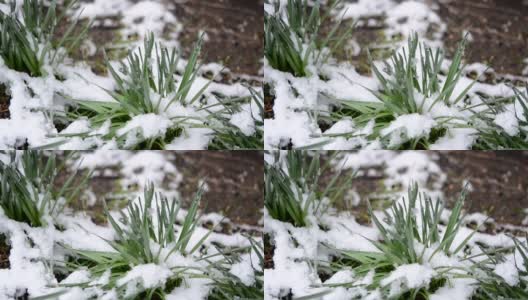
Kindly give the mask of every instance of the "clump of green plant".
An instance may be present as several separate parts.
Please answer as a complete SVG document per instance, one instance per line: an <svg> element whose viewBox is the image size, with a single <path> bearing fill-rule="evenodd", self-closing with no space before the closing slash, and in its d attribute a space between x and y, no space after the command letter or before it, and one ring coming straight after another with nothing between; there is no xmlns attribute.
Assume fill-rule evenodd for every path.
<svg viewBox="0 0 528 300"><path fill-rule="evenodd" d="M434 50L419 41L418 37L415 33L408 41L407 48L403 48L402 53L394 52L389 62L385 62L384 73L377 67L369 53L369 61L373 72L381 86L378 91L370 90L381 102L369 102L354 100L339 100L343 108L332 116L338 120L344 117L352 117L357 127L364 127L373 120L375 121L373 132L368 138L373 139L379 138L387 140L387 136L383 136L381 131L389 126L397 117L412 114L428 114L437 104L441 103L449 107L455 107L460 101L464 100L473 83L469 85L458 95L453 95L456 86L463 73L464 66L462 62L466 41L465 39L460 43L443 80L440 77L445 56L443 50L439 49ZM429 145L444 134L446 125L451 123L458 126L467 126L467 120L461 120L456 124L457 118L449 116L435 117L436 125L428 137L411 140L402 147L408 149L422 148L427 149Z"/></svg>
<svg viewBox="0 0 528 300"><path fill-rule="evenodd" d="M287 151L283 158L280 157L281 153L277 152L275 156L275 163L265 163L265 207L272 218L285 222L288 222L298 227L302 227L307 225L307 215L323 213L330 207L330 204L335 203L341 199L348 185L354 177L354 172L346 176L342 176L341 171L334 175L328 184L323 185L321 178L328 165L322 167L319 153L310 153L307 151L297 150Z"/></svg>
<svg viewBox="0 0 528 300"><path fill-rule="evenodd" d="M514 149L528 149L528 86L525 93L514 87L515 96L513 100L515 112L515 117L518 122L518 127L519 132L515 135L511 135L506 132L503 127L497 125L494 121L495 116L503 111L503 106L501 105L497 106L490 103L488 106L491 115L479 114L487 126L478 127L478 137L474 148L478 150ZM517 108L520 108L519 112Z"/></svg>
<svg viewBox="0 0 528 300"><path fill-rule="evenodd" d="M64 164L59 164L55 153L47 153L29 150L18 154L14 151L10 153L10 163L0 162L0 205L8 218L21 222L25 222L33 227L46 226L48 217L54 217L61 213L67 205L77 198L90 176L90 172L83 176L78 176L76 171L59 185L57 181L59 175L64 169Z"/></svg>
<svg viewBox="0 0 528 300"><path fill-rule="evenodd" d="M251 93L250 106L254 106L258 108L258 114L255 115L252 108L250 108L251 117L254 123L254 133L248 136L237 126L231 122L231 117L235 114L242 112L242 105L247 104L247 97L238 101L237 99L229 101L228 103L222 102L223 108L220 112L213 112L210 114L211 118L210 127L214 132L214 138L209 145L209 150L215 150L230 149L234 150L253 149L263 149L264 121L263 123L264 111L264 103L263 96L250 88Z"/></svg>
<svg viewBox="0 0 528 300"><path fill-rule="evenodd" d="M189 244L195 230L199 224L198 208L203 191L203 186L197 192L177 234L175 230L175 226L180 208L180 203L174 199L170 200L162 194L155 192L153 185L149 185L144 191L144 195L139 203L131 201L126 208L126 212L121 212L121 220L116 220L105 207L105 212L112 227L116 234L116 239L105 241L116 251L112 252L88 251L71 249L76 260L67 264L73 269L88 268L93 278L99 278L109 271L111 272L109 281L100 287L106 291L115 290L121 298L125 296L127 284L120 281L134 267L146 264L165 264L175 252L182 256L189 257L198 251L208 237L211 231L198 240L193 246ZM136 299L164 299L166 294L183 283L183 274L193 269L187 266L171 266L171 275L164 284L156 287L146 288L139 286L134 294L125 297ZM91 287L92 282L75 284L83 288Z"/></svg>
<svg viewBox="0 0 528 300"><path fill-rule="evenodd" d="M190 105L200 99L210 82L206 84L194 95L190 95L191 88L198 74L199 65L198 58L203 42L203 36L199 39L184 69L179 82L177 82L175 76L180 59L180 53L175 49L170 50L155 41L154 36L151 32L144 40L144 47L130 52L125 62L121 62L120 69L116 70L107 58L106 62L109 70L118 87L113 91L106 91L115 100L111 102L91 101L77 101L80 107L70 114L72 121L84 117L88 118L93 128L102 128L110 122L108 132L102 135L103 139L108 140L115 139L119 146L134 149L162 149L175 138L181 135L183 131L183 125L189 118L177 117L171 118L172 125L163 136L145 138L139 127L131 130L138 130L138 142L132 145L126 144L128 132L120 132L133 117L149 114L164 115L175 102L184 106ZM87 137L94 136L92 132L74 134L73 136ZM73 135L66 135L62 137L70 137Z"/></svg>
<svg viewBox="0 0 528 300"><path fill-rule="evenodd" d="M212 276L214 283L212 284L213 288L208 297L208 300L220 300L243 299L263 299L264 295L263 289L264 283L264 250L263 245L257 242L253 239L249 238L251 244L250 251L255 256L258 261L251 263L254 274L254 283L250 285L244 282L235 274L231 274L231 266L241 262L241 255L240 251L233 251L226 253L220 251L222 259L211 262L209 267L216 273L221 274L221 276Z"/></svg>
<svg viewBox="0 0 528 300"><path fill-rule="evenodd" d="M77 0L69 1L64 10L61 14L57 14L56 0L51 1L50 5L46 6L43 0L24 0L21 11L16 11L16 1L11 1L11 13L0 12L0 55L8 67L14 70L27 73L31 76L36 77L47 75L43 67L48 64L53 66L62 62L67 53L77 48L85 37L90 24L86 24L77 32L73 33L78 23L78 19L74 20L62 36L57 40L55 36L58 26L66 17L66 12L75 4Z"/></svg>
<svg viewBox="0 0 528 300"><path fill-rule="evenodd" d="M280 10L280 3L275 1L275 12L271 13L265 12L264 28L265 32L265 37L264 54L269 64L274 68L281 71L289 72L295 76L300 77L308 76L310 72L306 69L310 63L318 64L326 62L331 56L333 52L343 44L350 36L353 26L340 35L337 34L341 21L337 23L329 33L324 37L322 37L322 24L329 15L321 15L318 1L314 6L309 6L308 0L288 0L284 12ZM329 11L333 10L340 1L335 1L333 5L329 7Z"/></svg>
<svg viewBox="0 0 528 300"><path fill-rule="evenodd" d="M385 218L383 223L373 212L369 204L369 214L381 237L379 241L370 241L380 252L338 250L339 259L331 264L331 269L352 268L357 277L363 277L373 270L375 272L372 283L365 287L370 290L380 289L388 296L390 286L382 286L382 280L386 278L399 266L411 264L422 264L430 262L435 256L440 254L453 257L461 253L475 232L469 235L459 245L453 245L454 239L463 224L462 206L467 192L463 191L452 210L446 225L441 226L441 218L444 211L443 203L439 201L434 202L429 196L419 193L417 185L413 185L408 192L408 197L402 202L394 202L389 211L385 211ZM428 299L430 294L447 282L447 276L451 273L457 276L469 276L470 271L456 267L448 266L444 267L435 267L437 274L429 284L429 288L411 289L403 289L399 295L391 295L391 298L406 299ZM349 287L355 286L354 282L338 284ZM416 243L420 244L423 248L416 247Z"/></svg>
<svg viewBox="0 0 528 300"><path fill-rule="evenodd" d="M478 280L478 287L472 299L479 300L512 299L520 300L523 299L528 299L528 280L526 279L528 275L528 239L526 239L524 243L515 237L512 237L515 244L514 250L516 254L515 266L518 272L519 281L516 285L512 285L506 282L505 279L494 272L494 268L483 266L482 268L485 273L485 276L479 276L475 278ZM492 262L493 267L504 260L504 255L498 255L495 257L489 255L488 259ZM517 266L522 264L522 269Z"/></svg>

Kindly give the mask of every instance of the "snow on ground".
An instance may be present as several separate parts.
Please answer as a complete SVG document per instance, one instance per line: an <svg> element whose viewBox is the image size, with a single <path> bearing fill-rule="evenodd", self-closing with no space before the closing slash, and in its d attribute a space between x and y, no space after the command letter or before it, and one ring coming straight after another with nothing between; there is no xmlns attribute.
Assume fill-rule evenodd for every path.
<svg viewBox="0 0 528 300"><path fill-rule="evenodd" d="M271 217L265 209L264 231L270 240L272 267L265 268L265 300L308 296L323 300L362 299L408 299L403 293L409 289L428 288L448 268L453 268L453 274L447 276L448 280L430 293L430 299L444 300L449 299L470 299L478 287L476 277L457 276L474 268L472 260L484 261L483 250L515 246L512 237L504 233L490 234L470 228L468 224L481 226L495 222L483 213L466 214L462 221L462 225L454 238L450 251L454 251L468 239L465 250L449 256L442 251L436 252L436 246L426 247L415 239L414 246L416 253L423 253L423 262L398 265L385 277L381 279L372 266L365 262L364 268L370 271L363 275L357 274L352 263L345 267L338 264L340 251L364 251L381 254L380 249L373 243L383 241L382 234L374 224L359 223L356 209L349 210L329 209L326 213L309 215L307 227L296 227L287 222L282 222ZM358 152L343 152L334 159L333 165L336 170L357 170L357 176L371 176L383 179L385 193L378 195L373 193L357 200L356 206L380 198L390 202L385 207L392 202L407 203L407 190L414 183L435 201L444 201L445 197L442 191L447 174L438 163L434 152L409 151L398 152L362 150ZM513 286L519 282L522 260L520 251L510 251L502 261L493 267L492 271ZM383 211L374 206L374 213L385 226L391 227L386 221ZM444 230L451 211L445 210L441 217L444 223L440 227ZM413 213L420 220L419 205ZM329 263L335 263L334 269L328 270ZM267 158L268 163L274 162L270 154ZM349 188L354 191L354 180ZM464 185L471 190L470 183ZM378 279L374 285L374 276ZM473 255L472 259L465 259Z"/></svg>
<svg viewBox="0 0 528 300"><path fill-rule="evenodd" d="M169 127L181 126L184 131L165 146L169 149L205 149L214 136L214 131L203 126L211 116L208 111L215 112L221 110L217 95L228 97L247 97L251 94L242 83L224 84L214 81L205 90L203 98L189 105L176 104L158 114L150 114L137 116L118 132L118 136L128 136L125 143L118 143L113 139L102 139L109 131L109 122L100 127L92 127L86 119L69 120L65 127L57 124L57 117L62 115L82 100L116 102L109 93L116 89L116 83L110 75L96 75L85 62L66 59L64 63L55 66L49 63L45 66L46 74L41 77L31 77L27 74L9 69L0 58L0 84L4 85L10 98L10 119L0 119L0 149L12 149L18 147L43 147L60 148L66 150L79 150L99 148L113 149L132 147L138 140L165 136ZM119 32L116 32L125 43L109 46L113 49L134 50L143 44L143 40L150 32L166 47L179 47L178 36L182 26L173 13L174 5L162 0L131 1L127 0L111 1L80 1L79 6L70 15L94 20L93 26L112 27L119 26ZM240 124L243 133L253 134L259 114L245 108L233 116L234 125ZM190 88L191 98L211 81L203 75L212 70L216 76L222 68L218 63L204 65ZM97 45L88 40L84 44L92 52L108 45ZM188 61L181 59L177 69L180 74ZM171 99L172 95L159 101L165 105ZM0 4L0 9L8 11L8 4ZM182 76L174 76L175 82L181 82ZM112 65L118 66L119 61L111 61ZM261 88L253 87L257 92L261 92ZM187 122L177 122L183 119ZM20 6L22 1L17 2Z"/></svg>
<svg viewBox="0 0 528 300"><path fill-rule="evenodd" d="M342 107L341 101L357 101L381 105L380 100L371 93L382 88L376 77L357 73L358 66L345 61L341 62L331 61L316 64L310 61L308 68L311 72L305 77L296 77L289 73L275 70L265 58L264 72L266 84L270 86L270 93L273 100L273 118L265 118L265 134L264 143L266 149L307 148L318 148L326 150L375 149L394 149L405 148L406 142L410 140L428 139L433 136L432 129L446 130L427 147L432 150L463 149L471 149L475 142L477 132L476 128L485 126L483 122L475 119L476 115L486 110L485 99L481 95L488 97L510 97L514 95L513 89L505 83L493 84L477 82L470 86L475 81L467 76L462 76L454 88L453 96L450 104L436 103L433 108L417 113L399 116L380 132L375 132L374 120L367 124L358 124L352 119L346 116L328 121L329 114L336 108ZM335 20L345 19L357 21L359 25L376 28L382 26L386 42L374 45L369 45L370 49L395 49L401 54L406 47L408 38L417 33L421 41L434 49L443 47L442 37L447 28L430 1L358 0L360 1L345 1L332 14ZM494 120L495 124L504 129L507 135L515 136L523 118L520 103L505 106ZM486 71L493 72L484 65L478 63L467 66L463 73L468 74L472 73L482 76ZM429 98L415 90L416 104L427 103L426 108L433 103L438 95L433 95ZM465 101L454 103L454 99L469 87ZM382 61L376 60L375 63L383 73L385 69ZM355 48L367 47L356 43L353 32L351 38ZM450 61L446 59L442 65L442 70L447 70ZM265 11L271 14L275 11L270 4ZM440 75L439 82L445 82L446 76ZM421 65L417 66L420 75ZM285 9L284 0L281 7Z"/></svg>
<svg viewBox="0 0 528 300"><path fill-rule="evenodd" d="M83 268L69 271L65 276L55 271L63 266L69 259L69 249L96 251L117 252L108 244L119 236L109 224L96 224L86 211L73 211L68 209L54 218L50 216L46 217L46 225L42 227L32 227L25 223L9 219L0 207L0 234L4 236L10 248L9 260L10 268L0 270L0 299L18 299L27 295L34 297L61 292L60 299L120 299L125 295L136 295L145 288L163 287L181 268L189 268L195 270L190 273L184 273L182 284L167 293L167 299L206 299L212 288L213 281L196 270L208 270L209 266L207 260L218 261L219 246L234 249L251 246L248 236L259 228L249 226L245 226L246 234L235 230L224 233L217 230L213 231L202 226L230 224L231 228L237 228L238 224L231 224L229 219L217 213L206 214L202 215L194 233L190 237L186 251L191 251L192 247L206 238L202 248L190 256L184 256L178 252L168 251L172 248L161 248L153 240L151 245L153 253L161 252L161 257L168 257L163 262L138 265L117 281L116 286L122 288L125 292L103 290L102 286L109 283L111 272L106 272L100 277L94 277L89 270ZM68 167L73 170L78 169L94 170L93 175L117 176L121 178L121 195L139 203L142 199L143 188L148 181L155 185L157 192L162 192L169 197L177 196L182 175L172 161L174 154L166 152L151 152L105 151L99 150L94 152L83 152L73 161L69 162ZM241 256L241 261L232 264L230 272L248 286L255 284L255 270L259 269L258 258L253 251ZM174 229L178 234L182 229L182 223L187 214L186 210L180 209ZM110 212L118 221L122 212L116 209ZM261 237L253 236L255 243L262 243ZM2 154L2 161L7 161ZM222 275L216 274L217 280ZM89 205L92 209L95 203ZM163 183L168 180L171 184Z"/></svg>

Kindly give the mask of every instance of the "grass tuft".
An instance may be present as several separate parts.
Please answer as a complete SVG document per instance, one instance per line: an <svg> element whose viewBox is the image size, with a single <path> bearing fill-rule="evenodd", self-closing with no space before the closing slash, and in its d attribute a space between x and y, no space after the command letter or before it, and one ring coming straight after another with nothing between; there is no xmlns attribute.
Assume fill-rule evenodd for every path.
<svg viewBox="0 0 528 300"><path fill-rule="evenodd" d="M320 179L327 166L321 166L320 155L317 153L310 153L308 151L294 150L287 152L281 159L278 151L275 159L275 163L265 163L265 199L264 203L267 210L271 217L284 222L288 222L298 227L308 226L306 217L312 214L317 214L324 213L328 208L331 203L335 203L342 198L345 190L354 177L354 173L344 176L340 173L333 176L329 183L324 185Z"/></svg>
<svg viewBox="0 0 528 300"><path fill-rule="evenodd" d="M231 122L232 116L242 111L242 105L247 103L247 98L237 99L226 102L221 102L223 109L218 112L211 112L211 118L210 127L214 132L214 138L209 145L209 150L217 150L230 149L234 150L255 149L263 149L264 124L263 120L264 116L264 103L263 96L254 90L250 88L251 94L250 105L249 109L254 125L254 131L252 135L248 135L241 130L237 125ZM256 114L254 107L259 110Z"/></svg>
<svg viewBox="0 0 528 300"><path fill-rule="evenodd" d="M513 285L509 283L502 277L495 273L494 267L489 267L483 266L485 276L475 277L478 281L478 288L472 299L479 300L512 299L520 300L523 299L528 299L528 281L526 276L528 276L528 238L523 242L514 237L512 237L515 244L514 252L515 258L515 267L517 270L517 274L519 281ZM504 256L502 255L497 258L489 257L489 259L496 265L504 261Z"/></svg>
<svg viewBox="0 0 528 300"><path fill-rule="evenodd" d="M111 102L89 101L78 101L80 107L70 115L72 121L84 117L88 117L93 128L102 128L109 123L108 132L102 134L105 140L115 139L120 147L144 149L162 149L176 137L181 135L183 131L182 125L185 119L171 119L172 125L163 136L152 138L144 138L142 132L138 132L138 141L132 145L125 145L128 133L117 133L134 117L147 114L164 115L175 103L184 106L190 105L200 99L209 83L205 84L196 94L191 95L191 89L198 75L198 58L203 42L203 36L199 39L184 69L179 82L176 81L175 76L180 59L180 54L174 49L170 50L155 41L154 35L151 33L145 38L143 48L129 54L126 63L122 62L118 71L107 59L107 64L111 74L117 85L117 89L113 91L107 91L115 101ZM93 136L93 133L84 133L76 135L83 137Z"/></svg>
<svg viewBox="0 0 528 300"><path fill-rule="evenodd" d="M441 218L444 211L444 205L439 201L434 202L429 196L419 193L417 185L413 185L408 192L408 196L402 203L394 202L389 211L385 211L385 218L382 222L373 212L369 204L369 213L375 226L379 231L381 236L380 241L370 241L380 252L373 252L338 250L340 259L333 263L331 268L336 269L352 268L358 277L364 277L373 270L375 272L373 282L366 287L370 290L381 288L385 293L389 293L390 286L382 286L381 281L386 278L399 266L411 264L427 264L440 254L450 257L459 255L475 232L469 235L459 245L454 245L454 239L463 223L462 209L465 197L465 190L460 196L452 210L446 224L441 226ZM402 288L399 295L391 295L391 297L405 299L428 299L430 294L435 291L432 287L438 288L446 282L448 274L456 274L456 276L468 276L470 271L447 266L434 268L437 273L430 283L429 288L413 289ZM354 282L342 284L344 286L354 286Z"/></svg>
<svg viewBox="0 0 528 300"><path fill-rule="evenodd" d="M314 6L310 6L307 0L288 0L283 12L279 9L280 3L275 1L275 12L271 13L265 12L264 28L265 32L265 37L264 54L268 62L273 68L284 72L288 72L297 77L309 76L309 72L307 68L310 64L321 64L326 62L337 48L350 37L353 27L338 36L337 31L341 23L340 21L325 37L321 37L321 27L324 21L329 15L321 15L319 4L317 1ZM330 12L341 1L336 1L329 9Z"/></svg>
<svg viewBox="0 0 528 300"><path fill-rule="evenodd" d="M51 1L50 5L46 6L42 0L24 0L20 11L16 9L16 1L12 1L10 13L0 12L0 55L3 59L5 64L11 69L27 73L31 76L38 77L47 75L44 67L47 63L52 66L60 63L64 60L67 53L79 47L80 43L86 35L90 24L83 26L80 32L76 32L74 37L73 32L78 23L78 19L74 20L66 31L58 40L54 37L59 23L66 18L65 13L75 4L77 0L69 1L61 15L57 13L56 0Z"/></svg>
<svg viewBox="0 0 528 300"><path fill-rule="evenodd" d="M455 88L463 74L464 67L462 60L466 43L464 39L460 44L444 77L442 67L445 56L443 50L439 49L434 50L419 41L417 34L409 38L407 47L402 49L400 53L394 52L389 62L385 62L383 71L377 67L369 53L369 61L373 72L381 86L379 90L370 92L378 98L380 102L369 102L353 100L341 100L342 110L334 114L333 118L338 120L347 117L352 117L357 127L364 127L373 120L375 121L373 132L367 137L373 140L378 138L386 142L390 137L382 135L381 131L389 126L397 117L412 114L427 115L440 103L448 107L454 107L463 100L474 83L470 84L459 95L454 95ZM411 139L403 137L405 149L426 149L445 132L446 125L467 126L467 121L459 120L455 117L435 116L436 125L429 136L417 139Z"/></svg>
<svg viewBox="0 0 528 300"><path fill-rule="evenodd" d="M94 278L101 278L108 270L111 272L109 281L101 287L106 291L116 290L118 295L141 299L164 299L167 293L183 283L183 274L188 271L190 267L184 266L171 266L172 275L163 285L148 289L139 287L133 295L127 294L127 284L117 284L133 267L146 264L154 264L163 265L176 253L185 257L189 257L199 250L211 232L205 235L194 244L189 244L194 232L198 225L198 212L199 202L203 193L203 187L198 191L177 234L174 228L180 208L180 203L174 199L170 200L160 193L155 192L153 185L149 185L144 191L143 198L138 203L130 201L125 212L121 212L119 221L111 215L106 207L105 211L109 221L116 234L116 240L105 240L113 248L114 252L108 252L88 251L71 249L77 259L69 264L73 269L88 268ZM79 287L89 287L91 283L82 283Z"/></svg>
<svg viewBox="0 0 528 300"><path fill-rule="evenodd" d="M86 184L91 174L87 173L78 180L77 173L73 173L59 186L57 182L59 174L64 168L64 164L59 164L55 153L47 153L31 151L24 151L17 158L17 152L10 152L11 161L7 164L0 160L0 205L8 218L21 222L25 222L33 227L46 226L48 217L54 217L61 213L68 204L75 200Z"/></svg>
<svg viewBox="0 0 528 300"><path fill-rule="evenodd" d="M505 129L494 122L495 116L503 111L503 106L495 107L492 103L488 104L489 109L492 113L491 117L484 115L482 117L486 125L478 128L478 139L473 149L480 150L515 149L528 149L528 86L525 92L521 91L514 87L515 96L513 99L513 107L515 110L515 117L518 123L517 128L519 132L515 135L511 135L505 131Z"/></svg>
<svg viewBox="0 0 528 300"><path fill-rule="evenodd" d="M231 267L236 264L241 262L241 255L240 251L226 253L222 253L222 258L214 262L210 262L210 268L216 273L221 274L221 276L214 276L213 288L208 297L208 300L220 300L243 299L263 299L264 273L264 246L250 237L249 238L251 244L250 251L251 259L255 259L258 261L251 261L251 265L254 275L254 280L253 284L244 283L237 275L231 272Z"/></svg>

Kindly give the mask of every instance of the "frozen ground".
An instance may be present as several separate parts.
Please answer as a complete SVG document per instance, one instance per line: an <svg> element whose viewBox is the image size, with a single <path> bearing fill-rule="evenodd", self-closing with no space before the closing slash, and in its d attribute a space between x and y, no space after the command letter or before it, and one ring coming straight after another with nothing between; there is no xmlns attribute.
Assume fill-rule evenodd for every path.
<svg viewBox="0 0 528 300"><path fill-rule="evenodd" d="M78 153L68 161L68 170L57 179L60 187L66 179L66 174L76 169L93 172L87 188L81 192L81 196L57 216L45 216L47 226L32 227L25 223L10 220L0 208L0 299L20 299L52 294L51 299L123 299L125 293L135 299L144 299L145 295L140 292L145 288L166 288L167 299L208 299L213 289L213 279L220 279L223 275L212 270L210 263L217 260L219 251L242 249L251 245L249 237L261 244L261 230L258 224L262 221L260 208L249 212L262 199L262 187L252 180L262 164L260 155L255 159L251 153L237 155L226 153L222 161L245 160L245 173L220 165L213 155L209 161L206 154L158 152L98 151ZM129 201L140 203L144 188L149 181L168 198L178 197L185 208L191 205L190 201L200 186L204 186L205 192L200 205L204 210L190 239L187 252L204 237L204 244L190 256L175 252L158 264L137 265L121 279L113 289L108 289L109 277L115 275L105 272L101 278L84 268L71 269L65 265L73 262L70 249L113 252L117 251L109 245L117 236L103 212L104 200L116 220L120 220L119 211L126 212L124 207ZM227 264L227 270L250 287L257 282L258 253L244 250L240 260L234 260ZM178 212L177 221L172 228L177 234L182 230L183 220L189 212L183 209ZM191 165L180 163L182 159L193 162L195 167L200 166L201 172L194 171ZM238 192L225 201L218 198L229 195L226 187ZM240 213L230 206L245 206L248 212ZM173 279L183 275L181 283L174 285ZM8 162L8 157L2 153L1 160ZM182 269L193 269L179 274ZM200 180L194 177L202 173ZM157 243L151 241L153 249ZM56 291L61 294L53 296Z"/></svg>
<svg viewBox="0 0 528 300"><path fill-rule="evenodd" d="M249 63L233 53L234 46L227 44L220 50L215 50L222 36L224 40L239 40L243 50L249 47L259 48L259 32L248 29L249 23L238 18L222 14L227 7L221 6L207 12L216 14L208 18L219 19L226 17L228 21L214 25L210 22L203 24L192 18L192 14L204 16L205 8L190 4L160 0L131 1L127 0L109 1L82 1L68 14L72 17L79 16L84 20L94 20L93 24L88 33L88 37L82 44L81 51L68 54L71 58L58 65L46 65L47 75L40 77L31 77L24 73L11 70L0 62L0 95L0 149L47 147L76 150L99 148L131 148L134 141L168 136L171 128L178 127L183 130L177 137L168 138L165 149L207 149L216 134L211 128L221 126L211 119L211 112L218 112L221 108L220 101L250 96L248 85L260 93L260 58ZM186 58L200 34L204 34L208 55L190 89L190 95L196 94L213 78L213 82L208 86L199 100L190 105L173 105L176 109L165 110L156 115L152 114L137 116L114 137L105 137L109 132L108 124L93 126L84 118L64 120L64 114L76 107L76 101L114 101L109 93L116 89L116 82L106 71L104 64L104 51L108 54L113 65L125 60L124 54L130 50L136 51L143 43L143 39L150 31L163 46L181 48ZM227 122L239 129L242 135L253 135L258 126L255 122L261 119L258 107L248 99L240 107L227 113ZM258 20L259 14L249 14L243 4L229 8L237 13L237 8L252 21ZM178 63L177 74L174 79L177 85L182 79L182 71L187 62L183 59ZM232 27L236 27L243 32L234 37ZM1 11L8 12L8 4L0 4ZM65 24L57 30L62 33L68 28ZM13 0L6 3L15 1L19 7L23 1ZM222 66L225 60L232 69ZM115 140L125 138L128 142L123 143ZM179 43L180 35L185 39L184 43ZM160 99L160 103L168 100Z"/></svg>
<svg viewBox="0 0 528 300"><path fill-rule="evenodd" d="M306 227L296 227L289 223L275 220L265 210L264 227L266 247L265 282L265 299L279 299L303 297L310 299L489 299L480 294L479 280L493 276L500 278L505 288L517 286L523 289L524 267L521 258L522 254L513 250L514 242L511 236L518 236L523 243L528 230L524 208L528 206L526 198L527 182L517 180L526 170L526 154L518 152L502 153L480 153L407 151L401 152L365 150L353 153L342 153L333 160L335 170L357 171L356 177L345 193L345 200L337 203L325 213L309 213ZM452 209L464 186L467 190L461 226L455 236L451 252L468 237L464 250L452 255L439 250L439 255L431 254L438 245L434 244L424 248L421 242L415 239L413 247L427 254L421 263L396 263L390 273L374 266L377 262L365 260L364 265L356 261L347 261L345 253L383 253L375 245L383 240L383 234L374 223L366 208L369 201L374 213L389 230L395 230L388 222L383 210L392 215L389 208L393 203L407 203L407 189L417 182L421 191ZM498 249L507 249L502 257L488 264L483 263L491 273L476 270L475 265L484 260L480 255L484 251L490 253ZM452 210L447 210L442 213L440 232L444 232ZM420 219L419 206L410 213ZM403 248L398 257L408 257ZM453 267L457 272L442 272ZM269 155L268 161L274 161Z"/></svg>
<svg viewBox="0 0 528 300"><path fill-rule="evenodd" d="M324 63L309 63L310 76L296 77L289 73L274 69L265 61L265 80L267 87L265 130L265 149L315 148L338 150L366 148L373 149L406 149L409 141L424 140L428 142L418 147L434 150L449 149L472 149L479 143L480 129L491 126L511 137L521 136L518 129L524 126L523 110L519 102L511 101L487 116L489 125L478 118L489 113L488 101L514 96L512 85L521 88L527 84L527 78L524 70L524 61L528 54L528 34L525 30L527 5L516 1L431 1L409 0L399 1L387 0L361 1L344 1L332 13L335 23L343 17L343 27L351 26L355 22L357 27L347 42L334 53L335 59ZM372 91L381 91L380 81L371 73L365 50L370 49L376 64L381 70L386 71L383 64L392 50L403 53L407 40L415 32L423 42L432 47L445 49L451 59L457 45L466 35L468 42L464 58L467 64L454 88L453 99L470 86L462 101L436 105L428 110L412 114L398 115L391 124L380 129L378 123L357 121L356 114L347 114L348 102L381 103ZM432 102L436 95L429 98L414 90L417 104ZM439 82L443 82L450 60L442 63L443 72ZM274 11L270 3L266 8L269 13ZM333 27L327 26L323 33L329 33ZM281 1L283 7L287 1Z"/></svg>

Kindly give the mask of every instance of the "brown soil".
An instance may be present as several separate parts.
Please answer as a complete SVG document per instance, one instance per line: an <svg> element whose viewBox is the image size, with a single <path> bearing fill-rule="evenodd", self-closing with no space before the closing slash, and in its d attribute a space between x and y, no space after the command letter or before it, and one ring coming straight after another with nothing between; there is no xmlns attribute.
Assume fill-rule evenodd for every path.
<svg viewBox="0 0 528 300"><path fill-rule="evenodd" d="M270 242L270 236L266 234L264 236L264 254L265 252L264 267L266 269L273 269L274 267L274 263L273 258L275 247Z"/></svg>
<svg viewBox="0 0 528 300"><path fill-rule="evenodd" d="M528 6L520 0L479 0L475 1L457 0L440 1L434 0L438 2L440 8L439 13L442 19L447 23L448 31L444 39L446 47L451 54L455 51L457 44L462 38L465 31L469 31L473 38L467 47L466 57L469 62L482 62L491 66L500 74L521 75L526 64L522 61L528 57L528 11Z"/></svg>
<svg viewBox="0 0 528 300"><path fill-rule="evenodd" d="M440 156L438 163L449 178L443 190L450 199L455 199L462 189L462 183L464 179L469 179L473 188L469 194L466 203L466 208L471 212L479 212L486 213L500 223L520 225L527 214L523 210L528 207L528 179L526 175L528 171L528 151L498 151L490 152L468 151L451 151L447 152L439 152Z"/></svg>
<svg viewBox="0 0 528 300"><path fill-rule="evenodd" d="M240 224L257 225L262 215L261 211L263 206L263 153L259 151L199 151L177 152L170 152L175 155L174 163L178 170L183 176L182 182L178 189L181 192L185 207L195 194L202 180L206 180L208 190L204 193L201 203L206 212L217 212L226 216L235 223ZM102 175L94 176L89 184L91 189L98 199L96 206L90 208L88 212L93 218L95 222L104 223L102 199L112 199L111 195L120 192L120 177L115 175ZM108 201L109 205L123 205L123 203ZM79 203L75 208L83 209ZM171 178L165 182L169 186ZM116 169L114 174L119 174ZM68 177L63 175L64 180Z"/></svg>
<svg viewBox="0 0 528 300"><path fill-rule="evenodd" d="M207 62L222 62L233 72L237 74L259 75L263 53L263 0L227 0L205 1L186 1L166 0L175 4L176 8L174 12L179 21L183 23L183 31L179 38L186 52L190 53L192 47L201 31L206 31L208 38L205 42L203 56Z"/></svg>
<svg viewBox="0 0 528 300"><path fill-rule="evenodd" d="M113 53L108 47L118 42L119 36L118 31L121 27L117 26L108 26L102 25L105 19L112 19L116 25L118 23L118 16L113 17L106 17L95 21L100 23L101 25L91 27L87 32L86 40L92 41L95 45L96 51L93 55L89 55L78 48L72 50L68 55L75 60L86 62L96 74L103 75L107 72L105 64L104 53L106 50L108 57L113 58ZM56 29L54 34L56 42L60 40L75 20L70 18L63 18ZM79 21L72 33L70 37L75 37L79 35L87 24L88 20L84 19ZM59 5L58 9L58 13L62 13L61 8ZM87 0L81 0L81 2L91 2Z"/></svg>
<svg viewBox="0 0 528 300"><path fill-rule="evenodd" d="M6 89L4 85L0 85L0 119L9 119L10 117L10 113L9 109L10 103L10 98L6 93Z"/></svg>
<svg viewBox="0 0 528 300"><path fill-rule="evenodd" d="M176 154L176 165L182 174L184 179L179 189L185 197L190 198L195 192L200 181L206 179L208 190L204 195L203 201L207 212L221 212L234 222L252 225L257 225L261 217L261 211L263 207L263 192L264 188L263 175L264 170L263 161L263 153L259 151L193 151Z"/></svg>
<svg viewBox="0 0 528 300"><path fill-rule="evenodd" d="M0 235L0 269L9 269L10 267L9 254L10 256L10 249L9 245L7 245L5 236L4 235Z"/></svg>
<svg viewBox="0 0 528 300"><path fill-rule="evenodd" d="M528 179L525 175L528 171L528 152L524 151L433 151L438 157L437 163L446 175L447 179L442 189L447 199L447 206L451 207L463 188L463 182L468 179L472 186L472 191L468 193L465 203L465 209L471 213L478 212L486 214L493 218L497 223L502 224L522 225L523 220L527 214L523 210L528 207L528 199L526 195L528 191ZM379 208L387 206L391 201L376 201L379 199L383 200L382 193L387 192L383 183L385 178L381 169L358 177L353 180L352 185L361 197L361 204L353 209L359 223L369 223L367 211L366 199L370 199L373 206Z"/></svg>

